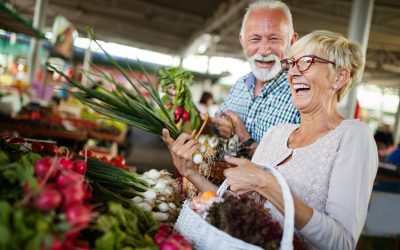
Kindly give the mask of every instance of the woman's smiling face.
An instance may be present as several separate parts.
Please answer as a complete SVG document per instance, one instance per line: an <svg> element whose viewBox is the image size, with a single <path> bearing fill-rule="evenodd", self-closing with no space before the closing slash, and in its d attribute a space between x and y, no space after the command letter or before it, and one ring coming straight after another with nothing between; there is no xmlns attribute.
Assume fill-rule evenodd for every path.
<svg viewBox="0 0 400 250"><path fill-rule="evenodd" d="M334 76L334 72L331 67L330 63L324 62L318 60L314 60L307 70L303 71L299 71L297 65L290 67L288 73L288 78L294 105L301 112L313 112L319 109L327 107L336 99L335 91L332 89L332 85ZM296 60L307 55L316 56L328 60L326 56L313 51L303 51L294 55L293 60ZM305 58L310 62L311 62L311 58Z"/></svg>

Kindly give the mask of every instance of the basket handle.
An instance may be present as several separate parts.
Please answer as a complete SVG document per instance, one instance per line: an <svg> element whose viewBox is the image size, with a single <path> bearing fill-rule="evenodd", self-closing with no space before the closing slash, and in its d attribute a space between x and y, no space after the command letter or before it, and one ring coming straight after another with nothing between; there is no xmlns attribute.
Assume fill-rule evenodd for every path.
<svg viewBox="0 0 400 250"><path fill-rule="evenodd" d="M259 166L268 172L269 172L275 177L282 191L284 202L284 213L283 234L280 246L280 250L293 250L294 221L294 204L292 195L288 185L281 173L276 170L275 168L264 165ZM229 186L226 179L218 189L216 194L221 197L227 190Z"/></svg>

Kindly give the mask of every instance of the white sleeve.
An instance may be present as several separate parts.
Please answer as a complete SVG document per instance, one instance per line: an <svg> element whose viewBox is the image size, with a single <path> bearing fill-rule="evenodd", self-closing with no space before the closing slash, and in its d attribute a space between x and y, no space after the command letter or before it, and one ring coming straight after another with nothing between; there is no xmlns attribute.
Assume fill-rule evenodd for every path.
<svg viewBox="0 0 400 250"><path fill-rule="evenodd" d="M352 122L342 136L330 178L329 188L326 206L326 213L321 213L315 210L310 221L299 232L314 245L322 249L355 249L357 242L366 219L368 205L372 189L378 166L378 157L376 144L368 127L360 122Z"/></svg>

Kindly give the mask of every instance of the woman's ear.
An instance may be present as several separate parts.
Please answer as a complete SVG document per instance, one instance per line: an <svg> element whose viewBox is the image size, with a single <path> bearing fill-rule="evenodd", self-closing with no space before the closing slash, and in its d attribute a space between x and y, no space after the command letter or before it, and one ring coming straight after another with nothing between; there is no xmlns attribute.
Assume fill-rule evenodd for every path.
<svg viewBox="0 0 400 250"><path fill-rule="evenodd" d="M343 69L336 73L336 75L334 81L332 85L332 89L336 89L334 90L340 89L347 83L350 77L350 72L347 70Z"/></svg>

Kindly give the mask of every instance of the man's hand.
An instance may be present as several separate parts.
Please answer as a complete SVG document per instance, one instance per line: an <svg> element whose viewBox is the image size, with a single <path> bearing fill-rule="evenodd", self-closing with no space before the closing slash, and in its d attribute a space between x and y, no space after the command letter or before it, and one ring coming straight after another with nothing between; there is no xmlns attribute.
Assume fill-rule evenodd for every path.
<svg viewBox="0 0 400 250"><path fill-rule="evenodd" d="M216 118L212 118L211 121L213 123L218 127L219 134L224 137L229 138L231 137L233 133L236 133L239 137L240 141L244 141L250 138L250 135L247 130L242 120L241 119L237 114L232 111L228 110L219 114Z"/></svg>
<svg viewBox="0 0 400 250"><path fill-rule="evenodd" d="M179 172L183 177L187 177L193 174L197 173L193 166L195 166L192 160L194 152L198 149L200 145L197 140L192 139L190 135L186 134L182 134L175 140L171 138L168 130L164 128L162 132L163 134L163 140L167 145L173 159L173 163Z"/></svg>
<svg viewBox="0 0 400 250"><path fill-rule="evenodd" d="M227 110L229 111L224 112L224 115L230 119L232 123L234 131L234 133L238 135L240 141L245 141L251 137L245 126L245 125L239 116L234 112Z"/></svg>

